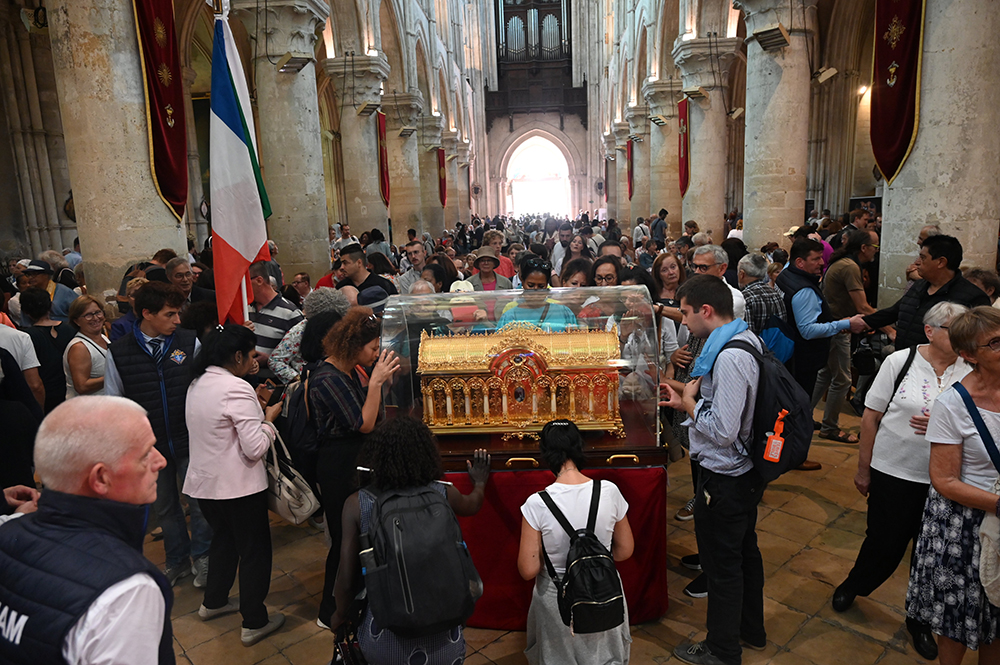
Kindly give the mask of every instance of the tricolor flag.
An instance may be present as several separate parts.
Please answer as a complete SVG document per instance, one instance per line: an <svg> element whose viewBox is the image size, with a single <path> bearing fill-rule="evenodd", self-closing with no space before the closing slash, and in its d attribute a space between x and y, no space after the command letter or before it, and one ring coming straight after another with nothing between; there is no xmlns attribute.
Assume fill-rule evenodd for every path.
<svg viewBox="0 0 1000 665"><path fill-rule="evenodd" d="M246 282L248 269L252 262L270 259L265 220L271 213L260 170L250 99L240 59L228 21L229 0L221 0L222 14L216 14L212 64L210 135L210 170L213 238L213 261L219 321L243 323L246 304L242 287Z"/></svg>

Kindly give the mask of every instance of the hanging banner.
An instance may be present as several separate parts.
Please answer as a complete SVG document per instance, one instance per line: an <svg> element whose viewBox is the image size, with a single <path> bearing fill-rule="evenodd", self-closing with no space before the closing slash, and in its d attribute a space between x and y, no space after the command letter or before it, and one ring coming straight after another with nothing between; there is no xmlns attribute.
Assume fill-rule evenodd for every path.
<svg viewBox="0 0 1000 665"><path fill-rule="evenodd" d="M918 130L922 43L924 16L924 0L876 0L875 40L871 94L871 120L870 133L875 160L887 184L891 184L900 171L914 144Z"/></svg>
<svg viewBox="0 0 1000 665"><path fill-rule="evenodd" d="M157 193L178 220L182 219L187 200L188 188L187 140L184 110L183 90L179 61L172 0L133 0L135 19L144 84L151 171Z"/></svg>
<svg viewBox="0 0 1000 665"><path fill-rule="evenodd" d="M686 97L678 103L679 133L678 131L679 143L679 184L682 197L686 194L689 186L690 175L689 146L689 101Z"/></svg>
<svg viewBox="0 0 1000 665"><path fill-rule="evenodd" d="M389 172L386 139L386 115L379 110L376 114L376 120L379 156L379 176L380 194L384 203L388 208L390 199L390 187Z"/></svg>
<svg viewBox="0 0 1000 665"><path fill-rule="evenodd" d="M606 157L604 160L604 181L603 186L604 202L607 203L608 201L608 187L609 161Z"/></svg>
<svg viewBox="0 0 1000 665"><path fill-rule="evenodd" d="M633 195L633 142L630 138L626 143L627 176L628 199L631 200Z"/></svg>
<svg viewBox="0 0 1000 665"><path fill-rule="evenodd" d="M446 165L445 150L442 148L438 148L437 151L438 171L439 183L439 197L442 207L447 206L447 192Z"/></svg>

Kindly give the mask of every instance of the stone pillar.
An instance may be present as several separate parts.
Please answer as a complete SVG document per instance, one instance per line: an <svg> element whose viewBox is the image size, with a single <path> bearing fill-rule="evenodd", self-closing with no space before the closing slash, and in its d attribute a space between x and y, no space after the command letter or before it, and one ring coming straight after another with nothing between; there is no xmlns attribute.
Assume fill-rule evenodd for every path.
<svg viewBox="0 0 1000 665"><path fill-rule="evenodd" d="M324 24L329 13L328 4L321 0L275 0L263 6L256 0L234 0L233 14L242 21L251 35L266 24L268 31L266 39L262 31L255 52L258 58L252 65L255 73L258 113L258 141L262 174L273 214L267 221L268 235L279 247L279 259L287 282L296 272L305 271L315 276L325 274L329 267L328 219L315 65L311 59L299 72L280 72L273 63L286 53L313 54L317 37L316 30Z"/></svg>
<svg viewBox="0 0 1000 665"><path fill-rule="evenodd" d="M641 216L645 218L649 216L651 207L650 198L651 177L650 170L651 164L649 146L649 112L647 106L635 106L628 109L626 113L626 119L629 125L630 135L635 137L633 141L633 179L634 191L630 206L631 215L628 220L619 220L621 227L630 231L633 227L635 218Z"/></svg>
<svg viewBox="0 0 1000 665"><path fill-rule="evenodd" d="M99 297L111 290L111 300L127 267L138 260L148 260L160 248L171 248L182 254L186 247L182 226L156 193L151 173L144 90L133 10L117 0L54 0L48 4L49 31L79 236L86 259L88 291Z"/></svg>
<svg viewBox="0 0 1000 665"><path fill-rule="evenodd" d="M444 220L444 229L453 229L460 216L460 201L458 183L458 148L459 144L458 133L453 131L444 131L442 135L442 144L445 150L446 156L447 199ZM435 241L440 236L434 235Z"/></svg>
<svg viewBox="0 0 1000 665"><path fill-rule="evenodd" d="M436 148L441 147L442 119L438 114L419 118L419 130L420 144L418 148L421 195L421 213L422 223L414 227L418 232L427 231L434 237L440 237L445 227L445 209L441 204L439 194L439 171Z"/></svg>
<svg viewBox="0 0 1000 665"><path fill-rule="evenodd" d="M468 224L470 220L470 165L469 161L470 145L468 141L462 141L458 143L457 173L457 183L459 208L457 221Z"/></svg>
<svg viewBox="0 0 1000 665"><path fill-rule="evenodd" d="M665 124L650 123L648 144L650 167L650 212L655 214L662 208L669 212L667 219L669 236L675 239L682 234L682 199L679 186L679 159L676 105L681 88L680 80L670 79L666 81L647 82L643 87L643 95L647 102L651 119L657 116L666 120Z"/></svg>
<svg viewBox="0 0 1000 665"><path fill-rule="evenodd" d="M607 160L607 169L605 173L601 173L603 178L606 172L605 187L607 194L607 200L602 202L599 207L606 207L608 218L618 219L617 206L618 197L617 194L617 154L614 135L609 133L604 135L604 156Z"/></svg>
<svg viewBox="0 0 1000 665"><path fill-rule="evenodd" d="M804 222L808 163L810 104L812 93L808 43L812 38L812 31L802 28L804 18L815 0L739 0L734 4L745 12L748 36L756 30L780 23L786 27L800 26L789 30L789 45L780 49L765 52L755 38L747 39L744 183L744 238L748 247L760 247L769 242L783 239L782 233Z"/></svg>
<svg viewBox="0 0 1000 665"><path fill-rule="evenodd" d="M328 75L334 78L338 105L342 108L340 128L344 170L344 185L347 219L355 235L376 227L387 233L388 211L380 196L378 166L379 152L374 109L384 101L381 93L381 84L388 78L389 66L383 55L373 56L350 56L325 59L323 65ZM360 114L356 109L365 111Z"/></svg>
<svg viewBox="0 0 1000 665"><path fill-rule="evenodd" d="M1000 100L995 89L983 85L984 72L1000 71L1000 50L996 49L995 36L1000 20L996 13L977 3L951 3L940 0L927 0L921 76L920 127L913 149L896 179L885 189L881 246L879 306L887 306L899 299L906 287L905 270L917 253L915 241L922 225L939 224L945 233L957 237L963 246L964 265L993 269L996 262L998 223L1000 219L1000 175L995 167L1000 158ZM977 91L955 104L955 90Z"/></svg>
<svg viewBox="0 0 1000 665"><path fill-rule="evenodd" d="M186 121L188 157L188 190L187 215L188 233L194 237L197 249L201 250L209 233L208 222L201 213L201 203L205 199L196 127L191 94L191 88L197 77L197 71L190 67L183 68L184 99Z"/></svg>
<svg viewBox="0 0 1000 665"><path fill-rule="evenodd" d="M616 220L625 228L630 227L631 202L628 187L628 163L625 143L630 132L628 123L618 122L612 126L615 141L616 161L616 188L617 192L616 203Z"/></svg>
<svg viewBox="0 0 1000 665"><path fill-rule="evenodd" d="M419 140L415 131L408 136L400 136L401 127L415 128L423 106L422 96L417 92L413 94L398 94L383 98L387 103L382 109L386 115L387 137L387 148L390 178L390 196L389 215L393 220L393 233L396 244L405 240L407 228L420 229L422 205L421 196Z"/></svg>
<svg viewBox="0 0 1000 665"><path fill-rule="evenodd" d="M673 52L674 63L681 69L683 87L687 89L700 88L704 95L689 99L689 114L690 178L688 190L683 200L682 223L691 220L697 221L703 231L712 230L715 243L724 240L723 221L726 210L726 193L728 148L727 135L727 112L724 95L728 80L728 71L741 41L737 37L717 40L698 39L679 42Z"/></svg>

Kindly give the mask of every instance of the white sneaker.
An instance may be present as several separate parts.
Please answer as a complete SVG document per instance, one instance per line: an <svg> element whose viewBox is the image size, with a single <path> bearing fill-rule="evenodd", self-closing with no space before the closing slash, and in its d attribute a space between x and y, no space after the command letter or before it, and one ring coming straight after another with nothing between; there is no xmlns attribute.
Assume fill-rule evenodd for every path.
<svg viewBox="0 0 1000 665"><path fill-rule="evenodd" d="M213 609L209 609L203 604L199 607L198 614L203 621L207 621L217 617L237 612L239 609L239 598L235 598L228 601L226 605L220 608Z"/></svg>
<svg viewBox="0 0 1000 665"><path fill-rule="evenodd" d="M204 588L207 583L207 578L209 562L209 557L206 555L194 560L192 565L191 572L194 577L193 585L197 588Z"/></svg>
<svg viewBox="0 0 1000 665"><path fill-rule="evenodd" d="M275 613L269 615L267 624L263 627L256 629L241 628L241 640L243 645L247 647L252 646L268 635L278 630L285 623L285 616L280 613Z"/></svg>

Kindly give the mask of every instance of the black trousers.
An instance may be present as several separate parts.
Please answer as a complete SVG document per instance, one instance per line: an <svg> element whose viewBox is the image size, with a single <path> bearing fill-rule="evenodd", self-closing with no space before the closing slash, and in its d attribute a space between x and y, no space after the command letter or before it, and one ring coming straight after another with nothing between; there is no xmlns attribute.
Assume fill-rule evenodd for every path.
<svg viewBox="0 0 1000 665"><path fill-rule="evenodd" d="M336 608L334 597L334 588L340 560L342 533L342 511L347 498L357 490L357 459L364 439L360 436L356 438L338 440L329 442L320 449L317 466L317 480L322 493L322 501L325 517L331 540L331 544L326 563L324 584L319 613L319 619L328 624L330 617Z"/></svg>
<svg viewBox="0 0 1000 665"><path fill-rule="evenodd" d="M204 518L214 530L209 551L209 571L203 604L209 609L217 609L226 605L238 570L240 585L240 609L244 628L254 629L264 627L268 621L268 614L264 602L269 590L272 562L272 553L266 491L232 499L219 500L199 499Z"/></svg>
<svg viewBox="0 0 1000 665"><path fill-rule="evenodd" d="M753 468L739 477L725 476L701 467L694 510L696 537L702 567L708 579L707 643L712 653L729 665L739 665L741 661L740 637L754 643L766 642L763 607L764 572L755 530L758 507L765 483Z"/></svg>
<svg viewBox="0 0 1000 665"><path fill-rule="evenodd" d="M849 590L857 595L867 596L874 591L894 573L902 559L911 540L914 550L919 536L929 485L905 480L871 469L871 479L869 488L866 537L861 547L855 564L844 583Z"/></svg>

